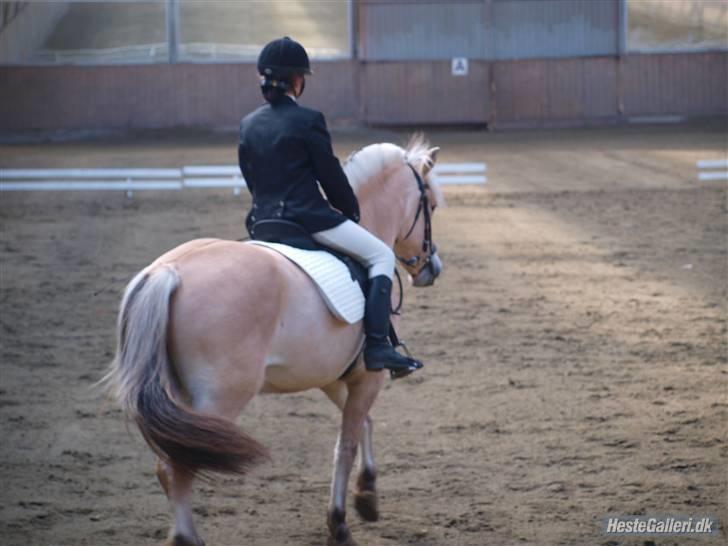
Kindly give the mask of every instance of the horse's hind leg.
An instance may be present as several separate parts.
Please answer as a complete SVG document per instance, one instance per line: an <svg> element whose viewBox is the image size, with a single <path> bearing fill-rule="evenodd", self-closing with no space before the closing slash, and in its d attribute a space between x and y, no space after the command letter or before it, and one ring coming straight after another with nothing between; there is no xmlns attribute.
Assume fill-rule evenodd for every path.
<svg viewBox="0 0 728 546"><path fill-rule="evenodd" d="M354 506L358 514L366 521L377 521L379 516L378 507L378 498L376 488L377 467L374 459L372 435L373 431L373 421L368 414L363 423L359 446L360 455L357 480L354 495ZM338 381L323 388L324 392L339 409L343 411L347 395L347 387L343 382Z"/></svg>
<svg viewBox="0 0 728 546"><path fill-rule="evenodd" d="M191 501L194 475L175 466L174 459L169 463L160 460L157 464L157 476L170 504L173 520L168 539L163 546L205 546L204 542L199 536L194 525ZM245 385L230 381L230 375L226 376L228 385L213 389L208 387L204 392L198 389L197 400L192 400L192 406L197 412L233 421L257 391L262 383L263 373L246 377ZM264 370L262 364L253 370Z"/></svg>
<svg viewBox="0 0 728 546"><path fill-rule="evenodd" d="M193 476L187 473L182 473L174 469L174 467L160 460L157 464L157 476L172 508L174 521L173 526L170 531L169 539L165 542L164 546L204 546L204 542L199 538L192 519L191 496Z"/></svg>

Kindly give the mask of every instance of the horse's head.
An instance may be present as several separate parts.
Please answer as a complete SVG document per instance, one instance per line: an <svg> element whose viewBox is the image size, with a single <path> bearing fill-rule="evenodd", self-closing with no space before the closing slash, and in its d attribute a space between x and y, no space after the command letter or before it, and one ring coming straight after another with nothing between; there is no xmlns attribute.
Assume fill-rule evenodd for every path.
<svg viewBox="0 0 728 546"><path fill-rule="evenodd" d="M442 194L430 179L430 173L436 161L439 148L428 148L424 140L416 137L405 151L406 168L402 170L405 176L410 178L409 186L404 186L406 190L406 206L394 245L394 251L400 263L410 275L414 287L431 286L442 271L442 263L437 253L437 248L433 240L432 227L432 217L438 205L443 202Z"/></svg>
<svg viewBox="0 0 728 546"><path fill-rule="evenodd" d="M444 202L442 193L430 176L439 148L430 148L422 136L418 135L413 138L405 149L393 144L383 143L368 146L350 156L344 168L360 201L362 225L392 247L399 261L411 277L413 286L431 286L442 270L442 264L433 241L431 220L435 209Z"/></svg>

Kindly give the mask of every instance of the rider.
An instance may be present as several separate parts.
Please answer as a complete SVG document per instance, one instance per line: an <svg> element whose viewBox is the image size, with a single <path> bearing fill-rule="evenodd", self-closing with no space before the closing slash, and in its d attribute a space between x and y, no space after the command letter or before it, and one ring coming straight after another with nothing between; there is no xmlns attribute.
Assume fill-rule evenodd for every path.
<svg viewBox="0 0 728 546"><path fill-rule="evenodd" d="M319 112L296 104L305 87L305 74L311 74L308 56L304 48L288 36L268 43L261 52L257 64L262 92L267 103L241 120L238 152L239 164L253 198L253 206L246 219L246 226L252 235L255 222L266 219L284 219L299 224L319 243L349 255L367 267L370 282L366 301L364 323L366 338L364 357L366 369L374 371L390 368L395 376L404 376L422 367L421 363L398 353L389 342L391 294L395 260L392 250L378 238L359 225L359 208L357 199L338 160L334 155L324 116ZM319 183L328 200L324 199L319 189Z"/></svg>

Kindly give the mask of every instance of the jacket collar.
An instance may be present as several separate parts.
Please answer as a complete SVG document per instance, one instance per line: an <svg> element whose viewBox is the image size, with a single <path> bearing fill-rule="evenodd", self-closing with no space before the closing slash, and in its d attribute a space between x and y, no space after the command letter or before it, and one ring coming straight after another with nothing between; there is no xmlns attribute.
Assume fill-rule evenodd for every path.
<svg viewBox="0 0 728 546"><path fill-rule="evenodd" d="M279 105L296 105L298 104L296 100L292 97L288 95L285 95L275 102Z"/></svg>

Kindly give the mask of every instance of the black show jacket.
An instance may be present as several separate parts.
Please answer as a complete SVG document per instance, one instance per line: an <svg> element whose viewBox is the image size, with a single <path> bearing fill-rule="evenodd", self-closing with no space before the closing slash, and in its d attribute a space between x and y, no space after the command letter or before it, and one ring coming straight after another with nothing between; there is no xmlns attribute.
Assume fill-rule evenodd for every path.
<svg viewBox="0 0 728 546"><path fill-rule="evenodd" d="M290 97L286 96L271 104L262 106L241 120L238 154L240 168L253 197L253 207L245 220L249 233L254 222L265 219L280 218L296 222L312 233L337 227L348 218L358 223L359 217L358 202L343 170L331 147L331 141L324 117L320 112L300 106ZM322 196L318 183L323 189L328 201Z"/></svg>

